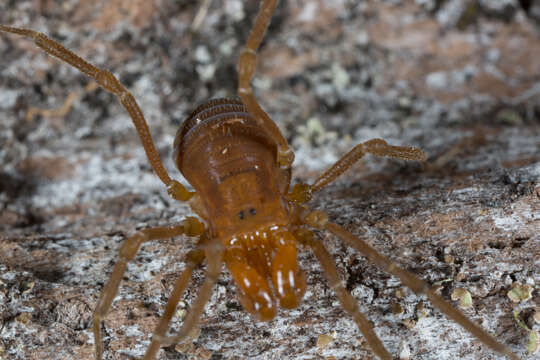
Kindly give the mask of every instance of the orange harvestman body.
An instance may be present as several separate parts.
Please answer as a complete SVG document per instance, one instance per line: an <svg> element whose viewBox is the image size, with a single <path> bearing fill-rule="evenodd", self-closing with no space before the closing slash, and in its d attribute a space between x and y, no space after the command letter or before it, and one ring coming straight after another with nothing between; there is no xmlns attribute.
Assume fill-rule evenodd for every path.
<svg viewBox="0 0 540 360"><path fill-rule="evenodd" d="M374 139L356 146L310 185L298 184L289 190L294 153L276 125L261 108L253 95L250 84L256 66L257 52L278 0L263 0L245 49L240 56L238 66L239 77L238 92L241 99L213 99L194 110L178 130L174 144L174 160L179 170L196 191L191 193L177 181L170 178L157 153L144 117L134 98L109 71L98 69L51 39L36 31L0 25L0 30L32 38L39 47L95 79L103 88L115 94L131 116L152 167L173 198L188 202L191 208L204 222L189 216L181 225L145 229L128 238L120 248L118 260L96 306L93 323L95 358L101 359L104 351L101 336L101 324L117 293L128 262L133 260L142 243L181 235L199 236L198 248L186 255L186 268L176 281L163 315L156 328L144 359L155 359L160 347L182 341L197 324L224 262L236 283L240 300L244 308L259 320L268 321L275 317L278 306L289 309L299 305L306 288L305 276L297 264L297 244L311 248L319 261L330 286L338 297L345 311L351 315L374 353L382 359L392 359L366 318L359 310L356 301L345 288L334 263L323 243L316 239L309 227L329 231L360 252L377 265L397 277L417 294L425 294L434 305L492 349L513 359L519 359L506 346L500 343L446 301L417 276L402 269L360 239L333 222L322 211L310 211L306 204L314 193L326 186L367 153L407 160L425 161L425 153L417 148L392 146L380 139ZM190 280L193 270L206 261L206 278L179 332L172 337L166 334L178 303Z"/></svg>

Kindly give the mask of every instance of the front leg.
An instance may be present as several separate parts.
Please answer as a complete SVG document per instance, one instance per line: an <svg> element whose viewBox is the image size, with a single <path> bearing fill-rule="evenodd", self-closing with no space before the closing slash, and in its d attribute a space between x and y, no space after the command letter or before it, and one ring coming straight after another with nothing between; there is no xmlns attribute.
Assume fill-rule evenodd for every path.
<svg viewBox="0 0 540 360"><path fill-rule="evenodd" d="M282 169L289 169L294 160L294 154L292 148L288 145L287 141L273 120L266 114L257 101L253 93L251 82L256 67L257 59L257 51L268 27L273 13L278 1L276 0L263 0L256 18L245 48L240 55L238 62L238 93L251 116L262 126L265 130L276 143L278 147L277 161Z"/></svg>
<svg viewBox="0 0 540 360"><path fill-rule="evenodd" d="M147 123L141 110L132 94L122 85L110 71L100 69L89 63L73 52L67 49L59 43L51 39L44 34L33 30L0 25L0 32L6 32L20 35L33 40L35 44L47 53L76 68L96 81L101 87L117 96L125 110L128 112L137 131L146 155L156 174L167 188L169 194L174 198L181 201L188 201L194 194L188 190L176 180L171 179L168 173L164 167L157 151Z"/></svg>
<svg viewBox="0 0 540 360"><path fill-rule="evenodd" d="M369 153L378 156L390 157L398 159L407 160L426 161L426 156L423 150L419 148L402 146L394 146L390 145L381 139L371 139L371 140L358 144L315 180L312 185L301 184L297 184L292 188L291 192L288 196L290 200L300 203L304 203L310 200L313 194L326 186L333 181L347 170L366 154Z"/></svg>
<svg viewBox="0 0 540 360"><path fill-rule="evenodd" d="M102 360L103 348L101 334L101 323L110 308L113 301L118 291L120 282L127 268L127 263L134 259L142 243L153 240L160 239L169 238L184 234L191 236L197 236L202 234L204 230L204 225L195 218L189 216L182 225L166 227L159 227L141 230L126 240L119 249L119 259L115 265L107 283L102 291L94 312L93 323L93 329L95 349L95 356L96 360Z"/></svg>

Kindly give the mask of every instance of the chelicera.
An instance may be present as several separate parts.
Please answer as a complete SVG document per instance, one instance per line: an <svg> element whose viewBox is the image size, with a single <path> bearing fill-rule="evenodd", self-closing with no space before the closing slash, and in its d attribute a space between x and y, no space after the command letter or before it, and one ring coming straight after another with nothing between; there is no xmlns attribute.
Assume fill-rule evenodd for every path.
<svg viewBox="0 0 540 360"><path fill-rule="evenodd" d="M365 316L359 311L356 301L346 289L333 261L323 243L315 237L310 228L328 231L361 253L378 266L397 277L417 294L425 294L434 305L492 349L513 359L518 357L455 308L416 275L402 269L360 239L329 219L325 212L311 211L306 204L315 193L329 184L366 154L409 160L424 161L425 155L422 149L389 145L384 140L374 139L357 145L310 185L298 184L290 188L291 168L294 158L293 151L276 125L261 108L253 94L250 83L256 67L257 52L278 0L263 0L245 48L240 55L238 63L238 99L212 99L193 111L178 130L174 143L174 160L179 170L196 191L191 192L177 181L170 178L161 161L142 113L134 98L109 71L98 69L45 35L31 30L0 25L0 30L30 38L46 52L73 66L97 81L100 86L116 95L132 119L152 167L173 198L187 203L199 218L188 217L179 225L145 229L128 238L119 249L119 257L95 308L93 326L96 359L101 359L104 351L101 333L101 325L117 293L128 263L134 259L140 246L145 242L182 235L198 236L198 247L186 255L186 267L175 282L164 312L154 332L144 359L155 359L160 347L182 341L197 324L221 270L221 264L225 263L236 284L240 301L245 309L261 322L275 318L278 306L289 309L299 306L306 288L305 276L297 262L297 244L310 248L318 259L330 286L340 301L344 310L353 318L372 351L381 359L392 359ZM205 279L178 334L167 335L171 319L194 270L206 262Z"/></svg>

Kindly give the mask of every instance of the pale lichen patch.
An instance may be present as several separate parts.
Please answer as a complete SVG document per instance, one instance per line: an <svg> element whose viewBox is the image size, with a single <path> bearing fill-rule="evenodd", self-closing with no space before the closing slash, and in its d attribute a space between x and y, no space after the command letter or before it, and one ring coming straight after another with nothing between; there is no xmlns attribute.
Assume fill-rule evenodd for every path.
<svg viewBox="0 0 540 360"><path fill-rule="evenodd" d="M472 304L472 299L471 295L469 291L463 288L457 288L452 292L451 297L451 299L455 301L459 301L459 307L463 309L471 308Z"/></svg>
<svg viewBox="0 0 540 360"><path fill-rule="evenodd" d="M514 283L513 287L507 294L508 298L510 298L513 302L517 303L524 302L530 299L531 299L532 295L533 288L531 285L527 284L522 284L518 282Z"/></svg>

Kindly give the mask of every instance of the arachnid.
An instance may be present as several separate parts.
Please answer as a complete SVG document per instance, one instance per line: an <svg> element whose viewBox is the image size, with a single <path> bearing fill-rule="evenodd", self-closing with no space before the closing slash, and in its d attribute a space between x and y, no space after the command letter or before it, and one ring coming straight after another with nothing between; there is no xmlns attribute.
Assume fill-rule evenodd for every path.
<svg viewBox="0 0 540 360"><path fill-rule="evenodd" d="M328 224L321 213L308 211L301 204L308 200L311 194L324 186L361 155L358 151L349 155L335 168L318 179L312 187L298 186L289 191L291 154L286 143L270 122L256 120L264 115L257 108L253 98L249 97L249 85L254 67L251 52L257 46L249 45L239 66L240 76L239 91L244 104L234 100L217 100L204 105L193 112L178 133L175 143L178 164L184 174L200 194L195 198L177 183L170 180L151 149L147 135L142 135L153 166L174 197L181 200L190 200L193 208L206 222L204 233L196 220L188 220L184 225L171 229L163 229L161 234L146 230L127 241L120 251L128 258L134 257L136 248L146 239L143 235L168 237L186 231L191 235L201 235L200 248L188 254L188 264L200 265L203 253L212 261L222 255L239 286L244 307L264 320L274 317L276 306L293 307L299 303L304 291L303 276L295 266L296 250L293 245L296 241L313 248L323 262L327 273L333 273L328 256L317 240L313 240L303 224L329 229L354 243L359 239L352 239L336 225ZM420 150L402 147L391 147L380 141L365 143L366 151L380 155L392 155L399 158L422 160L423 155ZM130 96L110 77L104 73L93 73L103 86L118 93L127 108L136 111ZM196 300L180 331L185 333L197 318L205 301ZM355 312L359 325L371 339L371 343L380 357L388 356L372 335L369 325ZM334 274L331 279L335 291L339 293L349 309L353 311L354 306ZM156 335L148 357L161 345L178 339L163 339L166 328ZM102 318L114 295L114 291L107 290L98 307ZM203 167L221 156L229 162L204 171ZM264 237L273 238L269 253L256 254L264 243ZM182 290L191 270L188 266L176 288ZM123 263L113 273L113 284L121 279ZM218 261L207 264L207 272L217 274ZM202 285L201 294L208 296L212 283L207 281ZM266 16L255 28L264 31ZM263 176L256 175L263 166L269 166ZM253 154L251 163L240 155ZM174 306L167 306L167 314L173 315ZM246 141L227 143L229 137ZM99 322L94 322L95 334L99 334ZM267 273L268 280L264 282L259 275ZM257 260L268 261L268 266L260 265ZM273 7L275 2L266 1L265 6ZM420 285L416 280L409 280L414 287ZM386 260L372 256L383 265ZM407 279L409 275L401 273L402 278ZM211 149L204 148L208 144L213 144ZM207 179L209 175L214 176L211 182ZM255 246L250 246L249 241L256 242ZM139 121L140 130L145 126ZM9 27L3 30L17 31ZM88 67L90 74L95 70ZM282 196L276 201L276 194ZM440 299L432 293L433 299ZM43 45L50 50L50 45Z"/></svg>

